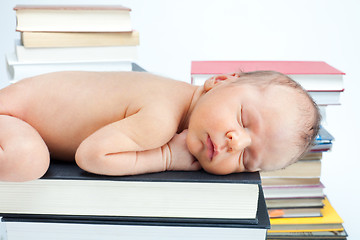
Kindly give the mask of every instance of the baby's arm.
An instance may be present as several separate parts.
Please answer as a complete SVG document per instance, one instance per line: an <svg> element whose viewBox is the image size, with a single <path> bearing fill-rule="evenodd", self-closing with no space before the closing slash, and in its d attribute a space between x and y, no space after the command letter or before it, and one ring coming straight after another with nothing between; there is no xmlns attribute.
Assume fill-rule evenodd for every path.
<svg viewBox="0 0 360 240"><path fill-rule="evenodd" d="M154 116L162 116L161 114L156 115L153 108L147 110L141 110L137 113L120 121L110 124L100 129L91 135L82 142L77 150L75 158L78 165L85 170L94 173L108 175L129 175L170 170L196 170L200 169L200 165L194 159L187 150L185 142L185 133L177 135L169 142L176 130L175 126L170 126L168 120L160 117L155 120Z"/></svg>

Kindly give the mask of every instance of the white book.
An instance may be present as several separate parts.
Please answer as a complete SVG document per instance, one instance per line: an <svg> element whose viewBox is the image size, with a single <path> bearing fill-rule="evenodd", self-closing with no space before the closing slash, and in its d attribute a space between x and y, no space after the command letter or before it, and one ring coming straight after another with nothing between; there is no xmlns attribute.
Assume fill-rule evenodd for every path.
<svg viewBox="0 0 360 240"><path fill-rule="evenodd" d="M43 240L73 240L96 240L103 239L110 240L121 239L134 240L138 239L157 240L166 240L170 239L174 240L193 239L200 240L223 239L236 240L234 239L262 240L266 239L266 229L262 228L218 227L177 226L169 226L158 224L154 226L139 224L135 225L105 224L67 223L53 222L42 222L38 221L30 222L12 221L6 222L0 222L6 230L1 239L14 240L32 239Z"/></svg>
<svg viewBox="0 0 360 240"><path fill-rule="evenodd" d="M210 219L228 219L238 221L244 219L256 219L258 203L259 188L257 184L210 183L182 182L171 183L165 182L114 181L104 180L88 180L84 181L70 180L41 179L22 183L0 182L0 214L29 214L74 216L120 217L147 218L173 218L200 219L204 222Z"/></svg>
<svg viewBox="0 0 360 240"><path fill-rule="evenodd" d="M310 92L308 91L309 94L317 104L317 105L321 106L334 105L340 105L341 103L341 93L343 92L335 91L314 91Z"/></svg>
<svg viewBox="0 0 360 240"><path fill-rule="evenodd" d="M309 91L344 91L343 75L339 74L286 74L295 81L299 83L303 88ZM217 74L192 74L192 84L197 85L201 85L208 79L212 77Z"/></svg>
<svg viewBox="0 0 360 240"><path fill-rule="evenodd" d="M265 186L263 187L264 195L266 200L268 199L299 198L323 198L324 196L324 191L323 193L324 185L321 183L317 185L299 186Z"/></svg>
<svg viewBox="0 0 360 240"><path fill-rule="evenodd" d="M135 61L137 58L137 46L112 46L90 47L81 47L47 48L26 48L22 45L21 45L19 39L15 44L15 51L19 62L54 62L93 61Z"/></svg>
<svg viewBox="0 0 360 240"><path fill-rule="evenodd" d="M18 5L13 9L16 11L17 23L16 31L29 31L52 32L132 32L132 25L130 15L131 9L120 6L104 6L97 5L89 6L83 5L79 6L73 5L63 5L59 6L53 5Z"/></svg>
<svg viewBox="0 0 360 240"><path fill-rule="evenodd" d="M52 72L63 71L107 71L132 71L132 61L120 61L116 60L100 61L77 61L51 62L19 62L16 57L14 53L6 56L7 67L9 78L11 83L18 81L22 79L38 75Z"/></svg>

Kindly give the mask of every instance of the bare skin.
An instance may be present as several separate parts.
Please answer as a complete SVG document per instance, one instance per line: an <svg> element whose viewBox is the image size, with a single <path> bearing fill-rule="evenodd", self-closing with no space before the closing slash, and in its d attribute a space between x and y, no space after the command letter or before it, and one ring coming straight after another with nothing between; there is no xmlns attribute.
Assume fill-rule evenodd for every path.
<svg viewBox="0 0 360 240"><path fill-rule="evenodd" d="M227 174L232 172L253 171L271 169L269 161L277 161L276 168L286 165L285 157L296 154L297 147L288 145L292 134L275 134L291 132L298 112L294 111L286 112L289 117L282 121L280 126L274 124L284 112L278 111L279 107L271 105L263 106L262 101L282 101L278 95L287 99L295 94L289 90L276 89L261 99L246 95L244 91L256 93L257 89L229 89L227 84L239 77L235 75L226 75L208 80L204 86L196 86L147 73L125 72L56 72L25 79L0 91L0 181L26 181L41 177L46 172L51 157L75 162L84 170L95 173L109 175L128 175L171 170L197 170L201 168L216 174ZM239 104L248 106L246 119L254 119L254 124L246 127L239 123ZM249 156L269 150L273 156L269 160L243 159L246 148ZM209 112L209 118L220 112L219 124L202 123L204 109ZM222 113L214 106L223 104L217 94L236 107ZM287 109L295 109L296 96L293 101L288 101ZM245 99L231 98L242 92ZM255 116L251 111L263 107L267 109L257 111ZM276 143L268 145L269 139L275 139ZM266 146L265 150L261 150L260 146ZM222 161L214 161L215 156ZM257 130L260 126L264 126L261 131ZM209 103L209 108L202 99ZM193 156L199 158L200 164ZM248 135L243 134L245 128ZM231 117L231 121L226 122Z"/></svg>
<svg viewBox="0 0 360 240"><path fill-rule="evenodd" d="M138 163L141 167L129 167L135 163L128 163L124 166L110 163L114 161L123 162L117 159L122 157L136 162L136 157L123 152L142 151L161 147L171 140L175 133L184 130L181 126L184 115L188 110L195 87L178 81L170 81L164 78L145 73L104 73L82 72L63 72L47 74L23 80L0 91L1 114L0 123L2 155L0 167L0 176L1 180L18 181L28 180L40 177L46 170L49 163L48 149L53 157L72 161L76 155L77 164L86 170L100 174L119 175L132 174L155 171L163 171L170 167L171 163L164 161L160 156L169 154L157 148L153 154L155 158L159 158L158 163L151 169L145 165L155 165ZM191 158L191 164L185 167L178 167L173 169L195 170L200 168L198 164L190 165L196 161ZM22 153L18 152L26 143L32 143L31 150L27 149ZM91 160L90 154L96 155L103 160ZM9 134L5 137L4 130L8 128ZM153 95L153 90L160 93ZM33 164L38 162L40 166Z"/></svg>

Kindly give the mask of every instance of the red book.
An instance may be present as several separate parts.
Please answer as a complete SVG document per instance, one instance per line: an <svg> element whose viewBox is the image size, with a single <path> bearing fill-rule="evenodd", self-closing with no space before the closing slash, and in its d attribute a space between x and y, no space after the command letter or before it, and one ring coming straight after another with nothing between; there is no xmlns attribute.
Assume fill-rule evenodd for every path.
<svg viewBox="0 0 360 240"><path fill-rule="evenodd" d="M267 70L271 70L280 72L287 75L300 74L304 74L308 75L313 74L344 75L344 73L338 70L324 62L320 61L193 61L191 74L219 74L240 71L248 72L250 71Z"/></svg>
<svg viewBox="0 0 360 240"><path fill-rule="evenodd" d="M304 87L318 104L319 105L333 105L340 104L340 93L344 91L343 77L344 73L324 62L320 61L192 61L191 68L192 84L197 85L202 85L205 81L205 80L214 75L237 72L245 72L265 70L277 71L287 75Z"/></svg>

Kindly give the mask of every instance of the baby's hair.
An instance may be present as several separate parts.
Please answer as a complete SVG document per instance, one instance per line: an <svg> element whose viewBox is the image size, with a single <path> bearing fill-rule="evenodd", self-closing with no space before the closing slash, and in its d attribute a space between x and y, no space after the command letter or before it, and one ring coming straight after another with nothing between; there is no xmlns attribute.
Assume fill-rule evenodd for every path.
<svg viewBox="0 0 360 240"><path fill-rule="evenodd" d="M302 122L304 126L304 129L300 131L300 151L298 155L293 157L294 158L289 161L289 165L295 162L306 154L311 148L314 144L314 141L319 131L321 121L321 117L319 109L317 105L312 98L304 88L299 84L286 75L275 71L255 71L251 72L241 72L233 74L240 77L233 83L238 84L242 84L246 83L253 84L261 88L259 90L265 90L268 86L275 85L287 86L295 90L304 97L311 104L305 104L306 107L304 109L299 103L299 108L302 113ZM307 108L310 105L312 109Z"/></svg>

